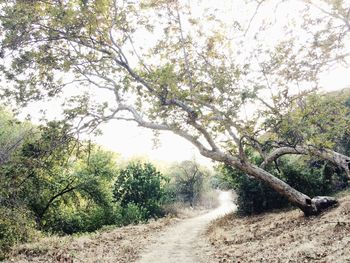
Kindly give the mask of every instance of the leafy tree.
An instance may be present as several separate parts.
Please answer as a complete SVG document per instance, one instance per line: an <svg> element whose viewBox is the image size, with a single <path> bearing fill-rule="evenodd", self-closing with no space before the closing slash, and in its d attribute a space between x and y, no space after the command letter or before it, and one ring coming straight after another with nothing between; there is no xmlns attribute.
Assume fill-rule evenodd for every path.
<svg viewBox="0 0 350 263"><path fill-rule="evenodd" d="M279 159L277 163L267 167L268 171L274 174L285 181L294 188L306 194L315 196L320 195L326 195L340 190L348 185L344 179L344 175L330 163L319 160L315 160L302 156L285 156ZM262 182L258 181L252 177L249 177L240 171L229 166L224 165L217 168L220 183L234 189L237 194L237 199L238 211L243 214L255 214L272 210L288 207L288 200L279 194L270 187ZM252 162L257 163L262 162L257 158L252 158Z"/></svg>
<svg viewBox="0 0 350 263"><path fill-rule="evenodd" d="M0 108L0 165L4 164L11 158L13 153L22 145L26 138L31 135L33 127L27 122L21 122L16 119L11 113L3 108Z"/></svg>
<svg viewBox="0 0 350 263"><path fill-rule="evenodd" d="M190 206L194 206L194 205L199 199L203 191L204 185L205 176L206 176L204 169L199 166L195 161L184 161L175 165L170 168L172 172L170 173L170 177L173 182L173 186L176 196L181 200L185 202L189 202Z"/></svg>
<svg viewBox="0 0 350 263"><path fill-rule="evenodd" d="M112 198L112 182L117 172L113 154L102 150L92 145L78 141L71 131L70 126L62 122L51 122L44 126L38 126L36 135L25 140L10 161L1 166L1 176L5 182L10 182L4 194L4 202L16 205L22 205L27 207L33 212L37 223L42 229L67 232L89 231L94 230L105 224L112 224L113 211ZM81 224L67 227L66 220L80 212L83 217ZM87 223L95 212L106 215L98 220L102 221L92 226L93 222Z"/></svg>
<svg viewBox="0 0 350 263"><path fill-rule="evenodd" d="M183 1L143 1L137 2L105 0L83 1L59 1L51 2L10 0L1 3L2 56L11 63L3 63L2 69L3 75L11 84L2 90L3 97L15 98L20 105L45 97L55 97L67 87L79 87L80 95L70 100L70 108L65 111L67 119L81 118L79 130L93 129L101 123L113 119L133 121L143 127L164 131L170 131L186 139L198 148L201 154L216 161L232 166L266 183L307 214L317 214L325 207L336 202L330 198L312 198L296 190L264 169L250 162L244 151L248 147L261 148L259 141L265 130L263 123L268 116L274 119L280 119L299 98L304 96L312 89L317 88L319 74L334 62L348 59L346 43L350 32L348 11L350 7L346 1L309 1L284 1L285 10L298 9L297 17L283 13L282 17L291 17L291 20L274 18L269 11L264 18L254 15L262 8L279 11L280 5L274 6L273 0L256 3L240 4L240 8L256 10L252 16L234 19L232 23L223 21L209 9L196 2L201 14L197 16ZM105 101L98 95L95 101L90 100L82 84L95 88L95 94L105 92L111 94ZM349 158L327 150L324 157L332 155L343 160L338 164L343 167ZM319 144L303 153L313 155L320 153ZM287 32L280 37L274 33L288 28ZM254 32L252 24L262 25ZM301 17L303 21L297 24L296 19ZM280 155L272 152L273 157Z"/></svg>
<svg viewBox="0 0 350 263"><path fill-rule="evenodd" d="M151 163L141 163L137 162L129 164L126 168L121 170L118 175L114 185L114 195L115 201L120 203L122 207L126 208L131 205L136 205L142 211L144 219L160 215L161 212L160 207L160 203L162 198L163 192L164 177L155 168Z"/></svg>
<svg viewBox="0 0 350 263"><path fill-rule="evenodd" d="M10 112L1 107L0 112L0 216L0 260L2 260L6 255L11 246L17 243L30 240L35 234L35 223L33 219L31 211L25 206L25 202L19 198L18 193L21 192L17 188L18 184L21 182L15 174L7 174L5 166L9 165L9 164L27 139L34 134L33 127L29 122L19 122Z"/></svg>
<svg viewBox="0 0 350 263"><path fill-rule="evenodd" d="M37 222L40 223L47 211L53 203L63 195L69 193L75 189L74 184L74 179L70 177L69 173L72 166L71 154L73 153L77 141L69 132L69 127L60 122L52 122L45 126L39 127L39 132L34 138L30 138L24 143L16 157L7 166L3 167L3 172L4 176L16 175L21 182L17 186L20 192L21 197L36 215Z"/></svg>
<svg viewBox="0 0 350 263"><path fill-rule="evenodd" d="M350 161L349 157L334 151L335 147L339 141L349 130L349 109L346 105L347 96L344 96L344 91L335 95L330 93L321 95L313 93L291 104L289 111L282 115L280 119L267 119L265 123L267 132L264 136L266 138L255 144L262 154L264 161L261 165L263 167L286 154L298 154L305 155L309 154L327 160L343 169L349 177L350 173L349 166Z"/></svg>
<svg viewBox="0 0 350 263"><path fill-rule="evenodd" d="M70 169L67 174L62 174L51 179L54 181L57 180L56 184L57 190L49 188L45 189L50 195L45 195L46 199L44 203L45 207L40 214L45 220L45 229L71 234L77 232L90 232L102 227L104 225L118 224L118 208L113 203L113 198L112 194L113 182L117 172L114 155L111 153L97 148L93 148L87 157L80 157Z"/></svg>

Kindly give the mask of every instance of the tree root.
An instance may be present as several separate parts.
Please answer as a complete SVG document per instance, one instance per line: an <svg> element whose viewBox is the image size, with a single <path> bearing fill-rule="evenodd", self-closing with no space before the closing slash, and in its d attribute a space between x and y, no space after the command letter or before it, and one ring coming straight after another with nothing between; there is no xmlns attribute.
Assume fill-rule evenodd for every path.
<svg viewBox="0 0 350 263"><path fill-rule="evenodd" d="M305 216L319 215L321 212L329 208L334 207L338 205L338 201L335 198L327 196L317 196L307 201L309 201L309 204L307 208L303 209Z"/></svg>

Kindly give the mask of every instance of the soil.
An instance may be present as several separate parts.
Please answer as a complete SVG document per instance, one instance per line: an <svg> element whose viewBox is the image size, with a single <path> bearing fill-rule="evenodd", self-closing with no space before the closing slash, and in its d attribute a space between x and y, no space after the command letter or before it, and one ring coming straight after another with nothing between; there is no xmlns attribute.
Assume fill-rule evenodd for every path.
<svg viewBox="0 0 350 263"><path fill-rule="evenodd" d="M339 199L340 205L316 217L310 217L306 218L299 210L283 211L247 217L240 217L236 214L232 214L224 217L213 222L207 233L208 241L214 250L214 258L213 262L236 262L267 262L271 263L278 262L288 263L305 262L332 263L341 263L350 262L350 197L348 192L347 196Z"/></svg>
<svg viewBox="0 0 350 263"><path fill-rule="evenodd" d="M215 219L233 211L236 208L232 200L232 193L228 191L226 192L221 191L219 194L219 200L220 206L209 213L185 220L168 228L159 235L155 236L150 246L142 253L140 258L137 263L188 263L211 262L213 261L211 256L213 253L210 246L203 237L210 222Z"/></svg>

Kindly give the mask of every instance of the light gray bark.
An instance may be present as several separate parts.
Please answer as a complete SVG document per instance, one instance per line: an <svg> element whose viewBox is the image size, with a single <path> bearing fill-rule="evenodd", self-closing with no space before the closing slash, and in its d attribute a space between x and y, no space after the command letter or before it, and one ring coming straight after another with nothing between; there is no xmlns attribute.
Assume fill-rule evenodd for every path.
<svg viewBox="0 0 350 263"><path fill-rule="evenodd" d="M319 196L312 198L298 191L283 181L257 166L250 164L245 163L239 168L248 174L264 182L276 191L287 198L290 203L298 207L303 211L306 216L314 215L318 214L329 207L336 205L338 203L336 199L331 197L325 197L327 196L319 197Z"/></svg>
<svg viewBox="0 0 350 263"><path fill-rule="evenodd" d="M268 164L276 160L280 157L287 154L298 154L316 156L322 159L327 160L331 162L344 170L350 179L350 171L349 167L350 163L350 158L347 156L334 151L329 149L319 149L315 147L311 146L307 147L308 146L297 146L295 147L284 147L278 148L272 152L266 157L264 162L259 166L264 169Z"/></svg>

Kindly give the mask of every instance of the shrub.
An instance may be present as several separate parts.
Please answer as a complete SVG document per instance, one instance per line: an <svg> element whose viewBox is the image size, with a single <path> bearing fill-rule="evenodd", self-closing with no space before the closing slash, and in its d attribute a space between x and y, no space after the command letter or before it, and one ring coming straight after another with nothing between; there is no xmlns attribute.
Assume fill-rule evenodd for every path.
<svg viewBox="0 0 350 263"><path fill-rule="evenodd" d="M35 233L34 226L35 228L35 223L29 212L25 209L21 208L14 208L0 207L0 260L4 259L5 256L10 247L17 243L27 241L34 237Z"/></svg>
<svg viewBox="0 0 350 263"><path fill-rule="evenodd" d="M115 201L120 203L120 204L127 212L127 214L134 213L138 216L142 215L146 220L152 217L160 216L162 213L160 206L164 193L163 189L164 179L160 172L158 172L152 164L135 162L130 164L124 169L120 171L115 183L113 193Z"/></svg>
<svg viewBox="0 0 350 263"><path fill-rule="evenodd" d="M62 207L49 215L47 220L45 223L46 227L45 230L47 231L64 234L70 234L82 232L92 232L97 230L107 225L122 225L123 223L122 215L123 211L119 205L115 203L108 206L102 206L98 204L91 203L90 205L84 208L80 207L80 208L73 209L69 207Z"/></svg>
<svg viewBox="0 0 350 263"><path fill-rule="evenodd" d="M252 214L257 214L266 211L279 208L286 207L288 204L287 200L275 191L268 186L261 182L253 178L249 177L242 172L234 168L225 166L221 169L223 173L222 181L225 181L225 186L229 188L233 188L236 192L237 196L237 200L238 212L245 215Z"/></svg>
<svg viewBox="0 0 350 263"><path fill-rule="evenodd" d="M121 221L122 225L135 224L142 222L145 222L150 217L149 212L147 209L139 205L132 203L128 203L127 206L122 209L122 216Z"/></svg>
<svg viewBox="0 0 350 263"><path fill-rule="evenodd" d="M278 165L278 171L273 164L267 169L272 173L299 191L311 196L326 195L344 188L345 184L342 174L334 170L330 169L330 165L322 161L318 161L306 159L301 159L301 157L284 157L279 160ZM268 186L254 178L249 177L243 173L231 167L224 166L220 168L222 174L217 183L223 185L233 188L237 194L237 199L238 211L242 214L256 214L270 210L284 208L289 206L288 200Z"/></svg>

